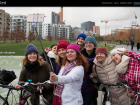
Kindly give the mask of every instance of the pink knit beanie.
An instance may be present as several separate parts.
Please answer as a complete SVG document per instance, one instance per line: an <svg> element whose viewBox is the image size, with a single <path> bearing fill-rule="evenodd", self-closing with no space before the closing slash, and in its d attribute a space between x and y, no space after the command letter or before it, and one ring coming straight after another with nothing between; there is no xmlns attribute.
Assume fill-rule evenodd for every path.
<svg viewBox="0 0 140 105"><path fill-rule="evenodd" d="M68 49L72 49L80 53L81 53L80 50L79 44L78 46L76 43L73 43L68 46L67 47L66 52Z"/></svg>

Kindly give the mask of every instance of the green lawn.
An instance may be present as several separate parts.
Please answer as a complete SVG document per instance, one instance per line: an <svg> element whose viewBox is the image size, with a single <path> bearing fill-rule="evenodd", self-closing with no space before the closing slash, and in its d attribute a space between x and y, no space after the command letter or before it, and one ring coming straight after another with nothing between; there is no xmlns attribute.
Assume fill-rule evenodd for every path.
<svg viewBox="0 0 140 105"><path fill-rule="evenodd" d="M7 56L11 55L16 56L24 56L26 46L29 44L33 44L36 46L40 54L41 52L42 54L42 48L39 41L33 41L30 43L28 42L30 41L27 41L23 42L25 41L18 43L12 42L8 42L6 43L0 42L0 56ZM53 44L58 44L58 41L49 41L51 42L47 41L41 41L42 44L44 49L47 47L49 47ZM112 47L109 45L106 46L106 47L108 50L109 51L115 47L116 46L112 46ZM104 46L104 44L98 44L97 42L97 47ZM10 52L15 52L15 54L13 53L9 54L9 51ZM69 43L75 43L75 41L71 42ZM6 53L7 51L8 53Z"/></svg>

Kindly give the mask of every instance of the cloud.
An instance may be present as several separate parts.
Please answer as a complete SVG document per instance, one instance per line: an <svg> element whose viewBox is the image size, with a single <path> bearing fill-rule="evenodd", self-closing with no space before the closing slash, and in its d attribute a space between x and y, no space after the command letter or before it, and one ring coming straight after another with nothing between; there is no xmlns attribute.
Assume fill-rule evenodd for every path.
<svg viewBox="0 0 140 105"><path fill-rule="evenodd" d="M111 31L111 26L112 28L116 27L119 28L130 27L131 22L134 21L135 21L135 17L134 12L135 12L138 18L137 19L137 24L140 24L140 7L63 7L63 20L66 20L66 25L70 25L73 27L81 27L81 23L89 21L95 22L96 27L97 26L100 26L101 35L105 34L105 23L101 23L101 20L109 20L120 19L124 19L124 20L112 21L108 21L107 26L108 28L109 26L109 34ZM36 13L45 14L44 24L45 23L51 23L51 12L54 12L59 13L61 8L59 7L0 7L1 10L2 8L6 12L12 15L14 14L18 14L25 15ZM130 19L125 19L123 18L128 18ZM118 27L121 26L123 27Z"/></svg>

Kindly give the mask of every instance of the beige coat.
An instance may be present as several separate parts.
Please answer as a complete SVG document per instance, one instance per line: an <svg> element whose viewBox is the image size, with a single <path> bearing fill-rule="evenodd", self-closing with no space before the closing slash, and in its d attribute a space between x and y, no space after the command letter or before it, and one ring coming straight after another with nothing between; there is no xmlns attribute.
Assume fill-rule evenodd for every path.
<svg viewBox="0 0 140 105"><path fill-rule="evenodd" d="M105 60L102 65L98 62L96 58L95 58L93 62L95 63L95 65L94 65L92 69L93 71L93 73L98 73L97 74L98 78L104 83L107 83L116 84L116 83L121 81L121 79L118 74L115 70L116 65L115 64L112 60L110 54ZM129 104L134 102L134 98L133 100L128 97L127 94L127 90L126 88L121 86L120 88L112 87L110 89L110 99L112 104L110 105L131 105ZM95 71L95 66L96 65L96 72ZM107 87L106 85L106 89L108 89Z"/></svg>

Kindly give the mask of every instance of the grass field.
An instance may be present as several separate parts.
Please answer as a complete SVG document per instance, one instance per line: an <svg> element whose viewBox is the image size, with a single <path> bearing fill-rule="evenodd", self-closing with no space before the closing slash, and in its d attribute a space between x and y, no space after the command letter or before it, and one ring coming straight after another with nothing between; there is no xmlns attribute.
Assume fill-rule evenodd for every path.
<svg viewBox="0 0 140 105"><path fill-rule="evenodd" d="M40 54L41 52L42 54L42 48L39 41L33 41L30 43L28 42L30 41L27 41L23 42L25 41L18 43L12 42L8 42L6 43L0 42L0 56L7 56L11 55L16 56L24 56L26 46L29 44L33 44L36 46ZM47 47L49 47L54 44L58 44L58 41L49 41L51 42L47 41L41 41L42 44L44 49ZM115 47L116 46L112 46L112 47L109 45L106 46L106 47L108 50L109 51ZM97 47L102 46L104 46L104 44L98 44L97 42ZM71 43L75 43L74 40L73 42L69 42ZM10 53L11 52L13 53Z"/></svg>

